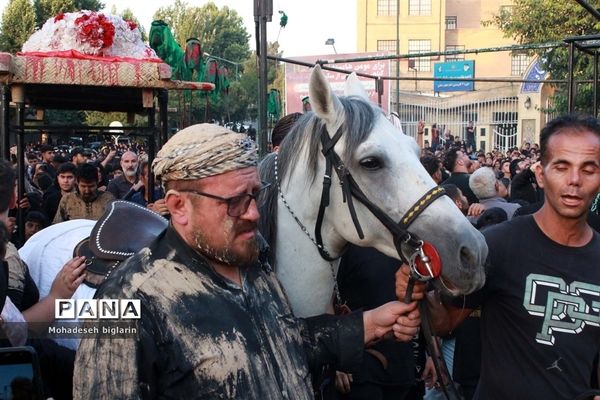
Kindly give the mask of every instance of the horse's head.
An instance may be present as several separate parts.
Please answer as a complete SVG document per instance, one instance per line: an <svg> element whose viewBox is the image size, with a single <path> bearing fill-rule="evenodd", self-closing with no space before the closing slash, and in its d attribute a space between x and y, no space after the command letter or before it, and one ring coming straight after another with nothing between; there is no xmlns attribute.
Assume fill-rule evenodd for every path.
<svg viewBox="0 0 600 400"><path fill-rule="evenodd" d="M379 109L372 106L364 89L354 74L349 76L346 85L346 98L339 98L334 94L317 65L312 73L309 88L312 109L321 122L314 123L322 130L326 128L330 138L341 130L341 136L334 148L352 176L369 200L395 221L399 221L421 197L436 185L419 161L419 147L413 139L403 134L393 126ZM487 247L483 237L468 221L450 198L442 196L430 204L409 227L409 231L434 245L443 261L442 281L453 294L468 293L482 286L484 281L483 265L487 254ZM366 206L354 199L354 205L360 225L364 233L364 239L360 239L351 216L336 174L332 174L331 199L323 224L329 242L324 244L335 250L348 241L361 246L374 247L391 257L399 257L391 234ZM325 169L325 159L321 156L318 160L317 172ZM317 178L314 186L320 186L321 180Z"/></svg>

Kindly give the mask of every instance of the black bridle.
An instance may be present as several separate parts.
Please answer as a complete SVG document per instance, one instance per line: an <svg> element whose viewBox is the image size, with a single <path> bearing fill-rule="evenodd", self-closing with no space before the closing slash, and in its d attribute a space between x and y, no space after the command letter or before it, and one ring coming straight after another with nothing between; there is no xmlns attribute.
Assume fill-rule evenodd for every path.
<svg viewBox="0 0 600 400"><path fill-rule="evenodd" d="M399 222L395 222L380 208L368 199L355 180L350 172L334 149L343 132L340 126L334 136L330 138L326 127L321 133L322 153L325 159L325 170L322 193L315 228L315 237L318 250L322 258L328 261L335 261L325 249L321 233L325 212L330 202L330 192L332 180L332 169L337 174L341 187L344 201L347 205L359 238L363 240L364 236L354 205L354 198L361 203L389 230L393 237L395 247L402 261L411 267L411 277L407 291L405 302L412 302L412 289L415 280L425 281L435 277L429 264L429 259L423 250L423 241L415 234L408 230L410 226L423 211L437 199L445 194L445 190L438 186L427 191L404 215ZM460 397L452 381L439 347L439 343L434 336L428 307L425 301L419 301L419 308L422 319L421 327L428 349L433 361L443 393L450 400L458 400ZM430 273L426 276L419 272L416 264L417 256Z"/></svg>
<svg viewBox="0 0 600 400"><path fill-rule="evenodd" d="M359 238L363 240L364 236L354 205L354 199L363 204L390 232L393 236L395 245L401 260L411 266L414 262L416 256L420 255L423 243L415 233L409 232L408 228L421 213L437 199L445 194L444 188L437 186L428 191L407 211L400 221L396 222L368 198L360 188L350 172L334 149L334 147L341 137L343 131L341 127L331 139L326 128L321 133L322 153L325 159L325 172L321 197L315 228L315 237L321 257L328 261L335 261L324 249L321 231L326 208L329 207L332 170L336 173L339 179L343 196L343 200L347 205Z"/></svg>

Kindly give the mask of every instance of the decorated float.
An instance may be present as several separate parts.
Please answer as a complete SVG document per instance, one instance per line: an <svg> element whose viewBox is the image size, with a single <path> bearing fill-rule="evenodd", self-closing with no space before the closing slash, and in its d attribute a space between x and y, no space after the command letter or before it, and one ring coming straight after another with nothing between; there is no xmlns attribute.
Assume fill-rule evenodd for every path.
<svg viewBox="0 0 600 400"><path fill-rule="evenodd" d="M167 110L168 90L190 90L211 91L215 87L212 83L174 80L171 67L158 57L154 50L143 42L139 28L135 23L110 14L90 11L81 11L70 13L62 13L50 19L26 41L18 54L0 53L0 131L2 155L8 158L11 143L16 139L19 168L19 193L23 194L24 180L24 158L25 110L74 110L115 111L146 115L148 123L145 127L124 127L123 130L152 138L147 142L150 163L156 151L167 139ZM36 124L35 129L56 134L72 132L74 127ZM108 127L76 127L78 134L107 132ZM155 114L158 102L159 119L157 124ZM17 111L11 122L11 107Z"/></svg>

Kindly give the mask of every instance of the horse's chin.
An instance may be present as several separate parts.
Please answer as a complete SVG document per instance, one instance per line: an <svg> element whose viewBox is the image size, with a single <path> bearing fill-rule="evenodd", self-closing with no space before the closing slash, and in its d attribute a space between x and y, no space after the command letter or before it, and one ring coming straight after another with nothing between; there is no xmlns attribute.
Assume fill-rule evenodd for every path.
<svg viewBox="0 0 600 400"><path fill-rule="evenodd" d="M467 281L465 285L461 285L454 282L450 279L442 275L439 279L436 279L434 284L438 290L442 291L445 294L454 297L471 294L473 292L479 289L483 286L484 281L477 284L473 284L473 281Z"/></svg>
<svg viewBox="0 0 600 400"><path fill-rule="evenodd" d="M435 284L436 288L445 294L454 297L461 295L464 293L458 286L448 279L443 277L436 279Z"/></svg>

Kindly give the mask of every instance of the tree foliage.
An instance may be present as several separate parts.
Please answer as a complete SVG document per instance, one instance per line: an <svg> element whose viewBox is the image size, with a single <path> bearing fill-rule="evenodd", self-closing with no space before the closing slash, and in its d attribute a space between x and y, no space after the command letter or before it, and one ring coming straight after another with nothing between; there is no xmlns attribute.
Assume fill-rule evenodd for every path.
<svg viewBox="0 0 600 400"><path fill-rule="evenodd" d="M40 27L50 18L62 12L72 12L82 10L98 11L104 8L104 4L97 0L34 0L34 6L36 17L36 25Z"/></svg>
<svg viewBox="0 0 600 400"><path fill-rule="evenodd" d="M176 92L169 92L171 106L190 114L190 118L181 118L179 124L195 123L209 120L232 121L242 121L256 117L258 85L255 56L251 54L248 42L249 35L242 19L236 11L226 6L219 9L212 1L200 7L190 6L182 0L176 0L172 6L160 8L154 15L155 20L159 19L168 24L180 46L184 48L187 39L193 37L199 39L203 52L230 61L228 62L219 61L229 68L230 87L227 95L223 94L218 99L208 98L203 94L196 92L191 96L191 100L184 99L182 95Z"/></svg>
<svg viewBox="0 0 600 400"><path fill-rule="evenodd" d="M180 46L184 47L187 39L194 37L199 39L204 52L236 62L242 62L249 56L249 35L238 13L226 6L219 9L212 1L200 7L191 6L180 0L176 0L172 6L160 8L154 15L154 20L162 20L168 24Z"/></svg>
<svg viewBox="0 0 600 400"><path fill-rule="evenodd" d="M21 50L23 44L35 30L36 22L35 14L33 6L30 0L10 0L3 12L2 17L2 23L0 35L0 51L14 53Z"/></svg>
<svg viewBox="0 0 600 400"><path fill-rule="evenodd" d="M594 34L600 29L600 23L580 5L573 1L537 0L513 0L513 6L509 8L504 8L489 21L499 27L504 33L506 37L510 37L522 44L560 41L567 37ZM566 79L568 71L568 50L564 47L554 49L534 51L540 57L546 70L553 79ZM575 64L575 79L591 79L593 75L593 58L578 51ZM590 111L592 88L590 84L578 84L576 94L576 108L582 111ZM556 110L563 113L566 109L566 85L557 86L557 95L555 99ZM597 9L600 5L600 0L590 0L589 3Z"/></svg>
<svg viewBox="0 0 600 400"><path fill-rule="evenodd" d="M85 121L86 125L95 126L101 126L105 127L110 125L110 123L114 121L120 121L123 125L127 125L127 114L123 112L111 112L89 111L85 111Z"/></svg>
<svg viewBox="0 0 600 400"><path fill-rule="evenodd" d="M0 51L9 52L14 53L20 51L21 47L37 27L41 27L48 19L62 12L71 12L83 9L98 11L105 6L97 0L34 0L32 4L30 0L10 0L3 11L0 38Z"/></svg>

